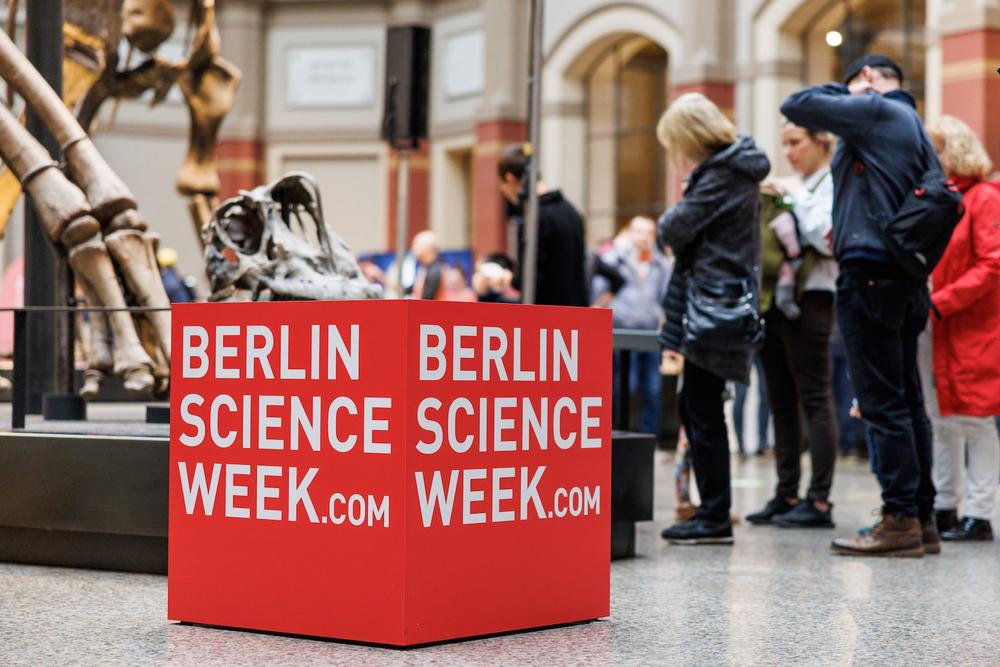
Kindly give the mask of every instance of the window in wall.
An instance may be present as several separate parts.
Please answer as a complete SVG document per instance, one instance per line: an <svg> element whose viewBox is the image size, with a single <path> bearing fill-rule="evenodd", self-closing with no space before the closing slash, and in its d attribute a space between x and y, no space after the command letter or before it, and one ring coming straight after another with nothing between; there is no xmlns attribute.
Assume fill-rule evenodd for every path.
<svg viewBox="0 0 1000 667"><path fill-rule="evenodd" d="M319 184L322 195L327 224L339 234L355 254L384 251L387 235L386 216L381 206L385 199L382 183L384 179L382 166L375 155L354 155L304 156L290 155L282 161L281 172L302 171L312 174Z"/></svg>
<svg viewBox="0 0 1000 667"><path fill-rule="evenodd" d="M472 205L472 168L473 153L471 147L447 151L443 177L445 181L445 190L448 194L447 203L440 222L441 228L437 230L442 247L448 249L467 248L471 245Z"/></svg>
<svg viewBox="0 0 1000 667"><path fill-rule="evenodd" d="M818 15L804 35L807 59L807 78L814 83L824 80L841 80L845 68L855 59L867 53L884 53L901 65L907 78L905 87L916 98L919 111L923 111L925 92L926 53L927 45L925 30L926 16L926 2L922 0L842 0L829 4L827 9Z"/></svg>
<svg viewBox="0 0 1000 667"><path fill-rule="evenodd" d="M667 61L665 51L647 39L629 36L610 46L591 71L587 79L587 215L588 241L595 243L612 237L635 215L659 216L666 204L666 174L665 155L655 137L656 124L665 107Z"/></svg>

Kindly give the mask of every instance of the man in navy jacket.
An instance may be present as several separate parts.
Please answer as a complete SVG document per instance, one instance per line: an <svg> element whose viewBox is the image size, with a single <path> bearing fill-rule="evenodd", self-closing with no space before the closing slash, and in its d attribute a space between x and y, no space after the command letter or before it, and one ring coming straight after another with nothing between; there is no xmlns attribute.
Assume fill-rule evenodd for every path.
<svg viewBox="0 0 1000 667"><path fill-rule="evenodd" d="M910 95L901 89L904 75L898 65L885 56L874 54L859 59L848 68L845 85L833 84L805 89L787 98L780 111L796 125L836 133L841 140L831 166L834 178L833 249L841 268L837 288L837 314L844 337L850 369L862 413L877 452L883 503L881 520L868 535L834 540L833 549L842 554L881 556L919 556L940 551L933 515L934 488L931 479L931 431L924 407L916 363L917 337L926 325L930 304L927 285L910 277L892 261L883 239L879 221L893 218L904 199L936 157Z"/></svg>

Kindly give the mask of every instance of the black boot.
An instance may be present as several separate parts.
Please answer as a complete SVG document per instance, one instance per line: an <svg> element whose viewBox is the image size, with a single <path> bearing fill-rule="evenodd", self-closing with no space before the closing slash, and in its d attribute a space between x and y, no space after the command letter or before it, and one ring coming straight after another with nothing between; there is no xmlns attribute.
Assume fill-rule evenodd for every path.
<svg viewBox="0 0 1000 667"><path fill-rule="evenodd" d="M972 517L965 517L959 525L952 529L941 533L941 539L947 541L992 541L993 539L991 524L988 520L979 519Z"/></svg>
<svg viewBox="0 0 1000 667"><path fill-rule="evenodd" d="M934 515L936 526L940 533L954 529L959 526L959 519L956 510L951 509L949 510L935 510Z"/></svg>

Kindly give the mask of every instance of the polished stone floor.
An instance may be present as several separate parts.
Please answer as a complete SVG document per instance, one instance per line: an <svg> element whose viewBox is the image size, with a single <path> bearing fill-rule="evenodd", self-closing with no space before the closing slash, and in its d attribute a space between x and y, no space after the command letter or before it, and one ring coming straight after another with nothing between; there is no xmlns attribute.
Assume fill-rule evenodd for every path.
<svg viewBox="0 0 1000 667"><path fill-rule="evenodd" d="M738 525L735 547L679 547L663 544L657 532L670 521L673 510L671 458L657 455L657 520L640 526L639 558L612 564L612 613L609 619L593 623L444 644L405 651L291 637L178 625L166 621L166 580L162 577L0 564L0 665L221 665L540 664L843 665L1000 665L1000 543L947 545L942 556L913 560L852 559L831 555L827 545L832 536L871 522L870 510L878 504L875 485L862 464L841 463L834 485L836 531L794 531ZM744 515L766 501L774 478L772 459L734 460L734 510Z"/></svg>

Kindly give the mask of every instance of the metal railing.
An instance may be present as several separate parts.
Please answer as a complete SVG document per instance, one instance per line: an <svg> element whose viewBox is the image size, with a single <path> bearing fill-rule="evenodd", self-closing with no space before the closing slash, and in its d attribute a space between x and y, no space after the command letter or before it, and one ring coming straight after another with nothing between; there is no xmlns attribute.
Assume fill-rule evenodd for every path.
<svg viewBox="0 0 1000 667"><path fill-rule="evenodd" d="M17 308L11 307L0 308L0 312L12 312L14 316L13 365L11 408L11 429L24 428L28 401L27 365L21 362L27 358L27 328L29 316L35 313L52 313L123 312L136 313L170 311L170 308L147 307L138 306L119 308L114 308L91 306L25 306Z"/></svg>

